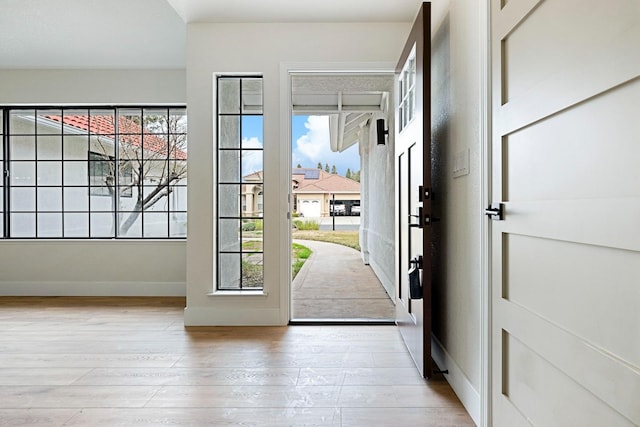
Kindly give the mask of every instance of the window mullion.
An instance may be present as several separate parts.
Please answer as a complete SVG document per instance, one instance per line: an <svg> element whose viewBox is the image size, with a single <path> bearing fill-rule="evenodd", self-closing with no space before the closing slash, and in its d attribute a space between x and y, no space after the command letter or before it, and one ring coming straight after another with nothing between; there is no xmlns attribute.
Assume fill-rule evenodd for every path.
<svg viewBox="0 0 640 427"><path fill-rule="evenodd" d="M119 109L115 108L114 111L114 166L114 176L113 189L112 206L114 218L114 238L119 238L120 231L120 227L119 202L120 197L119 172L119 149L120 145L119 116Z"/></svg>
<svg viewBox="0 0 640 427"><path fill-rule="evenodd" d="M9 109L4 108L2 116L3 126L3 133L2 137L3 143L3 160L2 164L3 184L3 215L4 219L3 224L3 238L10 238L10 225L11 221L10 216L10 161L10 151L9 140L10 130Z"/></svg>

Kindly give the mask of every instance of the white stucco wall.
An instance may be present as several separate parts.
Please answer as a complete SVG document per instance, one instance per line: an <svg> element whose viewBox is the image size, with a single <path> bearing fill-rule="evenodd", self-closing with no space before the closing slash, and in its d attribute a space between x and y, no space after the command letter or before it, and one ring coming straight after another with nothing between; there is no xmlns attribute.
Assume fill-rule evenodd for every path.
<svg viewBox="0 0 640 427"><path fill-rule="evenodd" d="M290 281L288 263L287 189L290 184L289 160L283 160L290 130L284 126L281 116L281 65L288 63L335 63L339 70L340 64L361 62L366 63L395 62L410 28L410 24L190 24L188 28L187 71L187 96L189 108L189 228L199 232L190 234L188 245L186 323L191 325L202 324L285 324L289 316L286 294ZM214 137L215 133L213 80L215 73L261 73L264 77L265 223L264 227L265 249L265 295L247 296L209 296L215 287L214 220Z"/></svg>
<svg viewBox="0 0 640 427"><path fill-rule="evenodd" d="M481 241L483 210L481 195L483 178L482 173L482 92L485 82L483 47L486 42L486 1L448 0L435 4L432 25L432 156L435 166L434 196L440 209L436 216L441 217L436 238L441 252L437 260L439 276L434 285L433 296L433 333L437 340L434 347L434 360L444 369L449 369L448 380L476 422L480 420L481 352L481 314L482 256ZM455 156L469 150L469 174L455 178L453 174Z"/></svg>
<svg viewBox="0 0 640 427"><path fill-rule="evenodd" d="M186 241L64 240L39 241L29 240L0 240L0 295L185 295L186 267ZM119 104L173 104L186 102L185 70L130 70L34 69L26 70L4 69L0 71L0 105Z"/></svg>
<svg viewBox="0 0 640 427"><path fill-rule="evenodd" d="M395 256L395 236L394 219L396 203L394 175L395 171L394 143L393 138L394 133L393 114L385 118L385 123L390 132L385 145L378 145L375 125L376 115L372 120L369 128L367 141L360 146L361 158L361 176L364 204L361 215L361 243L364 261L370 265L391 299L395 301L395 284L396 280L394 260ZM389 98L394 99L393 94Z"/></svg>

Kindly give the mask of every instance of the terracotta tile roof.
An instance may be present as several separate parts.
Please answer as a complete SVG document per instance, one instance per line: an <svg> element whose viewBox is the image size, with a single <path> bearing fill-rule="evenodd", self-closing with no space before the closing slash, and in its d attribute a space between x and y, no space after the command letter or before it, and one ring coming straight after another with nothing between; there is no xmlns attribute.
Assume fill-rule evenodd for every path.
<svg viewBox="0 0 640 427"><path fill-rule="evenodd" d="M167 141L159 136L150 133L144 132L140 125L125 117L119 117L118 124L118 131L120 135L120 140L133 146L142 147L146 150L151 151L166 156L168 152L168 145ZM64 115L63 117L54 115L48 116L48 118L61 123L93 134L102 135L113 135L115 132L114 116L110 115ZM183 160L187 160L187 153L176 147L172 148L171 158Z"/></svg>
<svg viewBox="0 0 640 427"><path fill-rule="evenodd" d="M292 172L292 179L297 182L297 187L292 191L295 193L360 193L360 183L356 181L335 174L331 174L321 169L301 168L294 168Z"/></svg>
<svg viewBox="0 0 640 427"><path fill-rule="evenodd" d="M293 190L296 193L319 193L360 193L360 183L351 179L337 175L324 172L327 176L319 178L318 180L305 180L301 183L299 183L298 188Z"/></svg>
<svg viewBox="0 0 640 427"><path fill-rule="evenodd" d="M319 169L305 168L294 168L292 171L292 180L294 184L293 193L360 193L360 183L336 174L331 174ZM259 171L245 176L244 180L248 182L255 181L261 182L263 179L263 172ZM297 189L294 185L297 184Z"/></svg>

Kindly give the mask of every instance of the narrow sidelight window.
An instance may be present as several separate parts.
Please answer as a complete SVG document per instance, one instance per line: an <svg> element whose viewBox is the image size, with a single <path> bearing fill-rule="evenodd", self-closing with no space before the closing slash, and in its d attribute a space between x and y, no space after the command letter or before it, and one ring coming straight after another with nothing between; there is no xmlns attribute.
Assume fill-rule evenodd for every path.
<svg viewBox="0 0 640 427"><path fill-rule="evenodd" d="M262 77L252 76L218 76L217 81L217 199L217 290L258 290L263 288L263 197L264 185L263 162L263 86Z"/></svg>

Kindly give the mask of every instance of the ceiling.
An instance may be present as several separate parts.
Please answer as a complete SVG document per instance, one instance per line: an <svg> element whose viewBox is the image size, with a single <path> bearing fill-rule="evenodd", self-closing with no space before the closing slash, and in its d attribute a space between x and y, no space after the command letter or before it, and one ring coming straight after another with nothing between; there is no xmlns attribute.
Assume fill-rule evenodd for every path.
<svg viewBox="0 0 640 427"><path fill-rule="evenodd" d="M420 1L412 0L229 0L225 1L199 0L167 0L186 23L197 22L411 22L417 12Z"/></svg>
<svg viewBox="0 0 640 427"><path fill-rule="evenodd" d="M420 5L420 0L0 0L0 68L101 68L110 69L143 68L184 68L186 63L186 23L199 22L411 22Z"/></svg>
<svg viewBox="0 0 640 427"><path fill-rule="evenodd" d="M186 61L186 25L166 0L0 0L0 68L184 68Z"/></svg>

